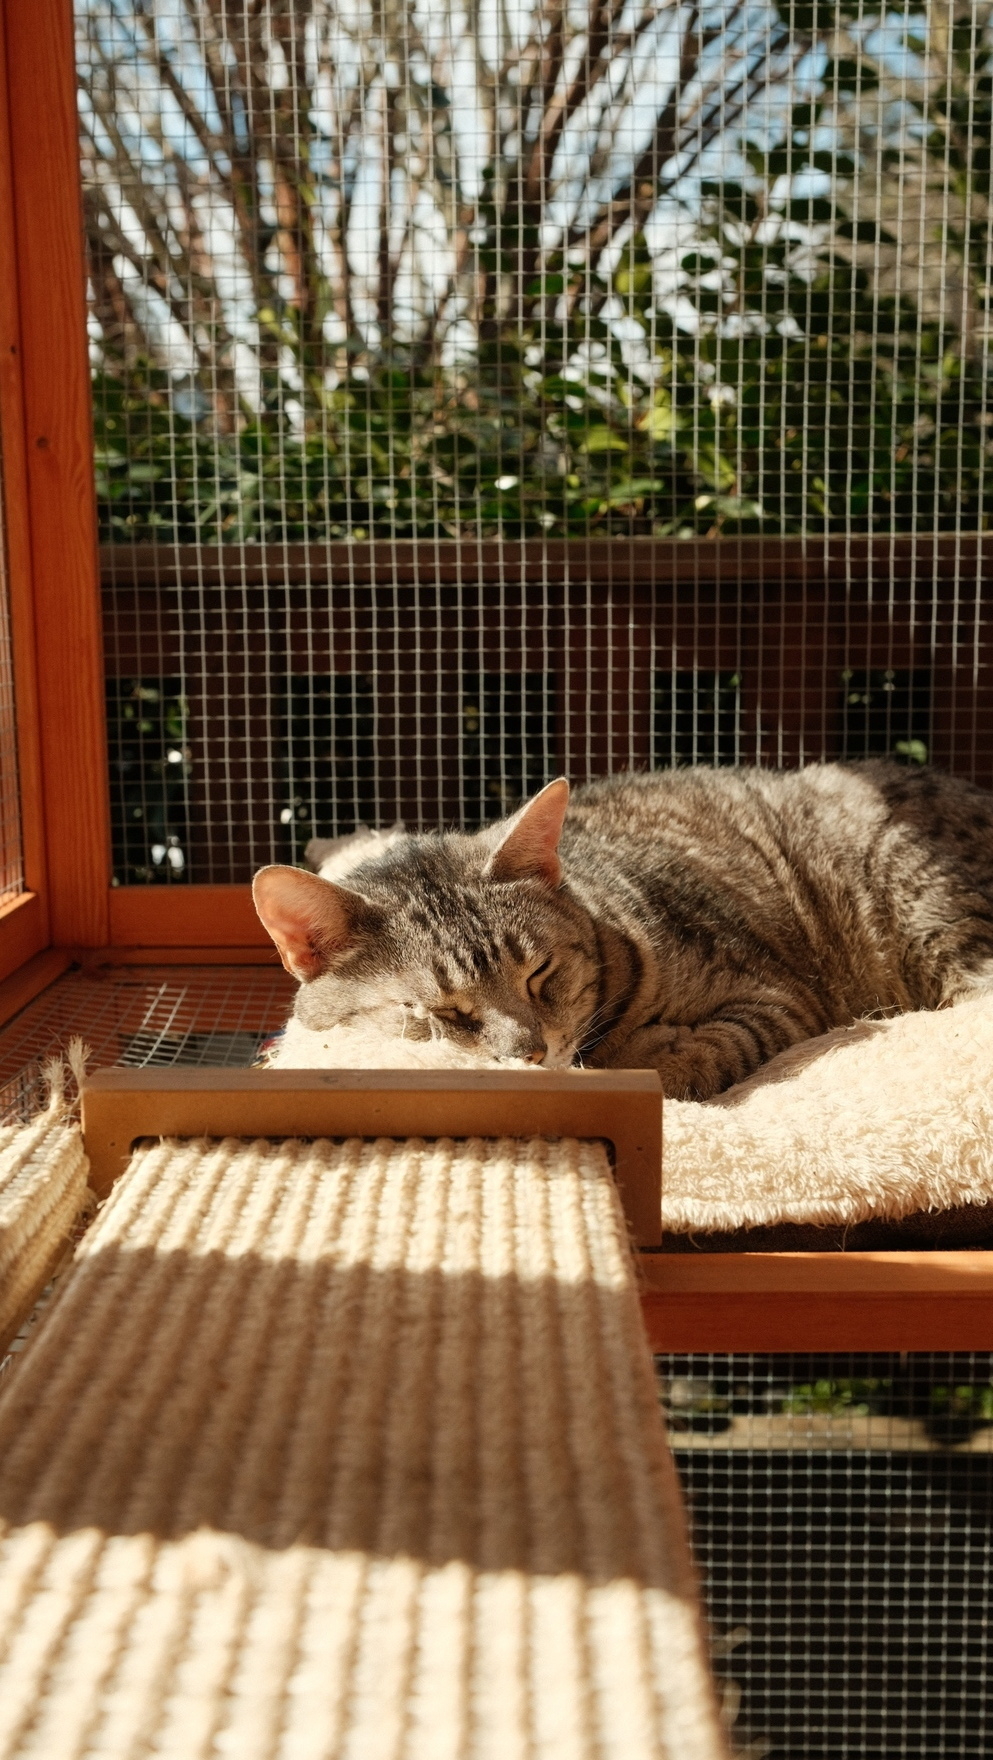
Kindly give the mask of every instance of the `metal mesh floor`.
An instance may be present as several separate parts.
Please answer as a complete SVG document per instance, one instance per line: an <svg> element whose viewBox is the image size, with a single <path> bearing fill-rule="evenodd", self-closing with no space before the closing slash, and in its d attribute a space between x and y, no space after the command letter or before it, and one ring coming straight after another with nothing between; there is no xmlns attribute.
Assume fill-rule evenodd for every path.
<svg viewBox="0 0 993 1760"><path fill-rule="evenodd" d="M0 1031L0 1118L29 1117L41 1098L41 1069L46 1058L66 1049L73 1036L80 1036L90 1050L90 1065L249 1067L264 1039L286 1021L296 985L279 967L111 967L97 972L70 971L54 983Z"/></svg>
<svg viewBox="0 0 993 1760"><path fill-rule="evenodd" d="M709 1613L715 1663L736 1753L758 1760L959 1760L993 1752L989 1623L993 1530L993 1354L901 1356L709 1356L657 1358L661 1399L689 1507L694 1550Z"/></svg>

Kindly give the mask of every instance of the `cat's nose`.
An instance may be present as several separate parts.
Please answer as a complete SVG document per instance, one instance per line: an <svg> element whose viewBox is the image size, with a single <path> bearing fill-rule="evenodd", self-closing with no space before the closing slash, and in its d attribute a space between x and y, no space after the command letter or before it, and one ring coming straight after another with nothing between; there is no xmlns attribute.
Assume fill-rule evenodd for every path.
<svg viewBox="0 0 993 1760"><path fill-rule="evenodd" d="M526 1054L525 1061L531 1064L540 1065L544 1060L547 1053L547 1047L542 1046Z"/></svg>

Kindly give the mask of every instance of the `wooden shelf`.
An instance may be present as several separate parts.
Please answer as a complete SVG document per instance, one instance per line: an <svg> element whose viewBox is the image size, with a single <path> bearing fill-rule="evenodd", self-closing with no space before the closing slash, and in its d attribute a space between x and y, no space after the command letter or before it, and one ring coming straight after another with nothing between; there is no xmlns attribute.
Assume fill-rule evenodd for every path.
<svg viewBox="0 0 993 1760"><path fill-rule="evenodd" d="M666 1255L665 1251L639 1254L643 1313L651 1347L657 1352L956 1351L993 1349L993 1252L889 1252Z"/></svg>

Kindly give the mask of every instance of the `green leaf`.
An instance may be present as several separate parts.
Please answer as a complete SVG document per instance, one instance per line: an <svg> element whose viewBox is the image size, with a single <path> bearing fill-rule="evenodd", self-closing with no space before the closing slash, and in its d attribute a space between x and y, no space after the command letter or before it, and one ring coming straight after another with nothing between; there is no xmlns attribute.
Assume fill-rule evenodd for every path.
<svg viewBox="0 0 993 1760"><path fill-rule="evenodd" d="M582 452L590 455L612 451L629 452L629 443L612 429L605 426L590 427L580 448Z"/></svg>
<svg viewBox="0 0 993 1760"><path fill-rule="evenodd" d="M641 417L637 423L639 431L648 435L656 442L670 439L674 431L681 425L670 401L658 400Z"/></svg>
<svg viewBox="0 0 993 1760"><path fill-rule="evenodd" d="M616 270L613 277L613 287L620 295L649 292L653 284L653 270L650 264L632 266L625 264Z"/></svg>
<svg viewBox="0 0 993 1760"><path fill-rule="evenodd" d="M625 505L630 502L664 490L667 484L657 478L633 478L623 480L613 485L607 498L607 505L612 506Z"/></svg>
<svg viewBox="0 0 993 1760"><path fill-rule="evenodd" d="M531 281L525 290L527 295L532 298L559 295L564 291L566 284L565 276L561 274L547 274Z"/></svg>

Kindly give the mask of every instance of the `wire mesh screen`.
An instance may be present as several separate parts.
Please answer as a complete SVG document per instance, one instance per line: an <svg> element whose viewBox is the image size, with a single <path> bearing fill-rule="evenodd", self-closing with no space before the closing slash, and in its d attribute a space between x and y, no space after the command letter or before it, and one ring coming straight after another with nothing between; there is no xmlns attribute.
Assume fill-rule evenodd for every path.
<svg viewBox="0 0 993 1760"><path fill-rule="evenodd" d="M709 1614L714 1662L736 1753L771 1760L947 1760L989 1754L993 1740L988 1617L993 1556L993 1356L760 1356L656 1358L660 1395L688 1503L695 1553Z"/></svg>
<svg viewBox="0 0 993 1760"><path fill-rule="evenodd" d="M28 1121L46 1100L45 1064L53 1057L63 1058L74 1036L86 1045L88 1067L249 1067L255 1062L264 1043L285 1024L294 986L282 970L265 967L185 967L171 966L68 971L0 1030L0 1122Z"/></svg>
<svg viewBox="0 0 993 1760"><path fill-rule="evenodd" d="M0 905L8 903L23 891L23 865L12 645L3 500L3 478L0 470Z"/></svg>
<svg viewBox="0 0 993 1760"><path fill-rule="evenodd" d="M478 823L548 777L689 762L786 764L883 753L993 782L988 513L993 6L956 0L527 0L512 8L480 0L76 0L117 880L124 883L244 880L259 861L300 858L308 838L371 823Z"/></svg>

